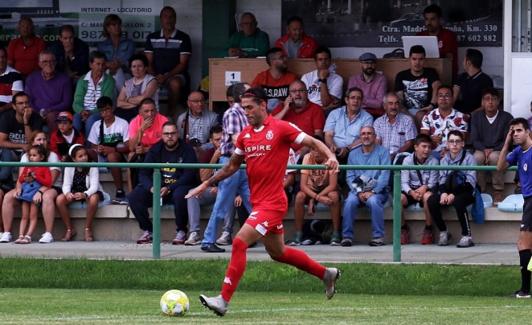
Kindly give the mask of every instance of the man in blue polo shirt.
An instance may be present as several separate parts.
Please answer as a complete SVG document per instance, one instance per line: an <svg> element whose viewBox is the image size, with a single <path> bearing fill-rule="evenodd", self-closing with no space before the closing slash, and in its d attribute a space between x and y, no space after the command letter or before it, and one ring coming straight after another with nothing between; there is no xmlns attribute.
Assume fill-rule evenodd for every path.
<svg viewBox="0 0 532 325"><path fill-rule="evenodd" d="M177 111L177 105L186 86L189 82L188 65L191 53L191 43L189 35L176 29L176 12L171 6L165 6L160 13L160 18L161 30L148 35L145 48L145 53L149 62L149 71L156 79L161 86L165 86L168 90L168 109L164 114L175 119Z"/></svg>
<svg viewBox="0 0 532 325"><path fill-rule="evenodd" d="M532 143L528 121L523 118L515 118L510 123L510 129L508 133L497 163L497 171L505 171L509 165L517 165L517 170L525 202L524 203L522 221L520 227L520 233L517 243L517 247L519 252L521 272L521 288L515 292L515 298L531 298L530 291L531 273L527 268L531 258L532 242L532 149L531 151ZM512 144L512 140L517 147L508 154L509 149Z"/></svg>

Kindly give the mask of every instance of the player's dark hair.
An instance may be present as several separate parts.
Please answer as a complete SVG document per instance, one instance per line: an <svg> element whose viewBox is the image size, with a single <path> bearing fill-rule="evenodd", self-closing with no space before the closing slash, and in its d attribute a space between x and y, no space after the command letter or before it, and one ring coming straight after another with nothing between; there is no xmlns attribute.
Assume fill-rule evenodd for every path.
<svg viewBox="0 0 532 325"><path fill-rule="evenodd" d="M424 54L422 55L426 56L426 52L423 46L421 45L415 45L411 47L409 53L409 57L411 57L413 53L420 54Z"/></svg>
<svg viewBox="0 0 532 325"><path fill-rule="evenodd" d="M530 129L529 126L527 119L520 117L519 118L515 118L510 122L510 126L519 125L519 124L527 131Z"/></svg>
<svg viewBox="0 0 532 325"><path fill-rule="evenodd" d="M315 50L314 54L314 58L315 60L317 59L317 55L321 53L324 53L328 54L329 58L332 58L331 52L329 48L324 46L320 46Z"/></svg>
<svg viewBox="0 0 532 325"><path fill-rule="evenodd" d="M433 13L437 15L437 17L441 17L442 15L442 8L435 4L431 4L424 9L423 14L424 16L429 13Z"/></svg>
<svg viewBox="0 0 532 325"><path fill-rule="evenodd" d="M268 98L266 94L266 93L262 87L254 87L246 90L242 96L242 98L248 98L253 99L254 102L259 105L262 102L267 102Z"/></svg>
<svg viewBox="0 0 532 325"><path fill-rule="evenodd" d="M482 52L476 49L467 49L466 54L465 56L467 61L471 62L471 63L475 68L480 69L482 65L483 61L483 56Z"/></svg>
<svg viewBox="0 0 532 325"><path fill-rule="evenodd" d="M425 134L418 134L415 139L414 144L416 145L420 145L421 143L425 143L432 144L432 141L429 135Z"/></svg>

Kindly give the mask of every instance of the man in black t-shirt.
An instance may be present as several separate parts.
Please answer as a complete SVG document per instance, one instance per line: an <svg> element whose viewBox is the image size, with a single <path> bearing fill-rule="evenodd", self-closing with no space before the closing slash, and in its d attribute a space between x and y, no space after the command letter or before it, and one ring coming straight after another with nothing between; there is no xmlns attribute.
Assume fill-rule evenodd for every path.
<svg viewBox="0 0 532 325"><path fill-rule="evenodd" d="M431 68L425 68L424 64L426 53L424 48L420 45L416 45L411 47L409 55L410 69L400 71L395 78L395 90L400 99L403 101L404 106L411 115L415 116L416 123L419 125L424 115L436 107L436 93L438 88L441 84L439 77L435 69Z"/></svg>

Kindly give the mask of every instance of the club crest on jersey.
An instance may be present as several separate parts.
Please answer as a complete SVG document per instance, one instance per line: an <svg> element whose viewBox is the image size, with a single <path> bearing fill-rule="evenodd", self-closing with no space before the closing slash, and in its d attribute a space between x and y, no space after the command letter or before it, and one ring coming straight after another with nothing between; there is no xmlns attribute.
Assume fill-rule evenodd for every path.
<svg viewBox="0 0 532 325"><path fill-rule="evenodd" d="M272 130L269 130L266 134L266 139L268 140L272 140L273 138L273 134Z"/></svg>
<svg viewBox="0 0 532 325"><path fill-rule="evenodd" d="M247 132L244 136L245 139L250 138L251 138L251 135L248 133Z"/></svg>

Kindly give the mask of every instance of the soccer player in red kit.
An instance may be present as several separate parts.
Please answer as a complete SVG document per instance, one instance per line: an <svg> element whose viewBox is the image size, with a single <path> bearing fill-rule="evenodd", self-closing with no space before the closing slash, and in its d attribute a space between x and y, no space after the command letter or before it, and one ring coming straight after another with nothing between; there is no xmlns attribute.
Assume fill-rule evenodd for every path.
<svg viewBox="0 0 532 325"><path fill-rule="evenodd" d="M267 114L267 97L262 88L250 88L243 94L241 104L245 111L249 124L238 136L235 151L229 163L209 179L188 193L186 198L198 195L206 189L236 172L242 163L246 161L253 210L233 241L231 259L227 268L220 295L215 297L200 296L201 303L221 317L227 312L229 302L245 270L246 264L246 251L249 245L262 238L267 252L276 261L292 265L321 279L325 286L326 297L330 299L334 296L336 280L340 277L340 271L336 268L327 268L310 258L304 251L284 245L283 219L287 209L287 198L283 189L283 183L290 147L294 143L315 149L327 158L324 166L338 173L338 162L334 154L322 143L307 135L295 126L284 121L275 119Z"/></svg>

